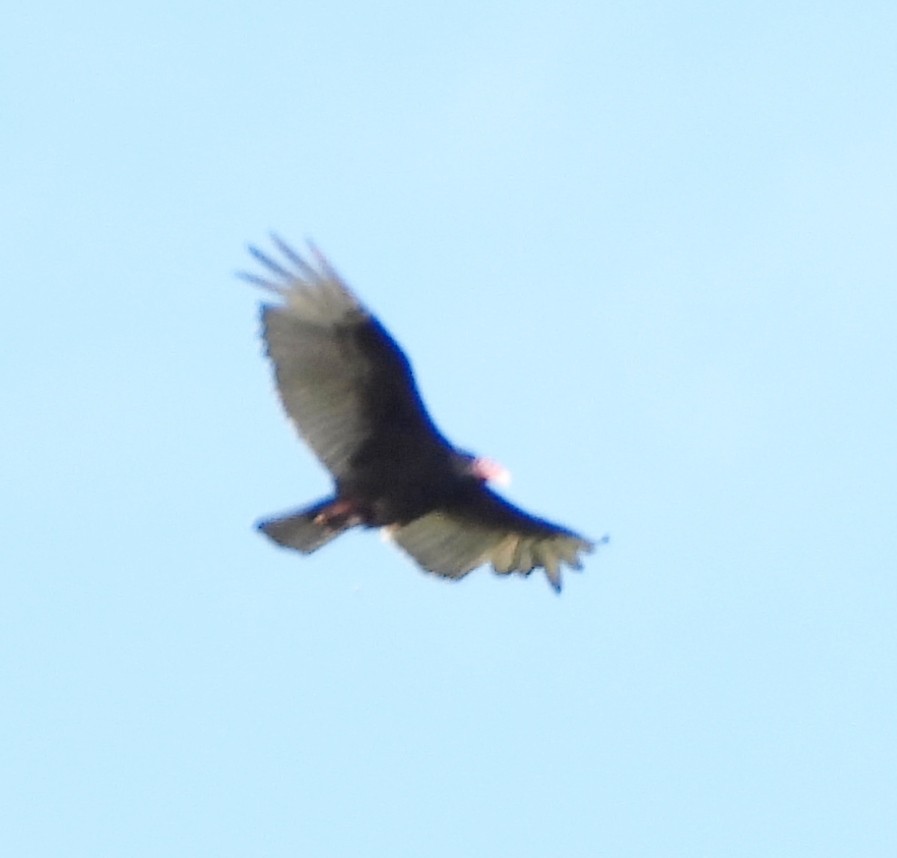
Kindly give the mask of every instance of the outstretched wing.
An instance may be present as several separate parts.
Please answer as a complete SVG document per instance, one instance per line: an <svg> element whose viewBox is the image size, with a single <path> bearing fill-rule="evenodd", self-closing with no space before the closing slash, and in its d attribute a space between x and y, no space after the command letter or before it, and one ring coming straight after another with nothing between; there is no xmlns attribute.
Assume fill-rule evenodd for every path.
<svg viewBox="0 0 897 858"><path fill-rule="evenodd" d="M426 570L449 578L460 578L482 565L491 564L496 573L529 575L534 569L543 568L551 585L558 593L561 589L561 567L566 565L574 569L581 569L580 554L594 550L594 543L560 526L530 515L483 487L465 499L464 503L427 514L405 525L388 529L390 537Z"/></svg>
<svg viewBox="0 0 897 858"><path fill-rule="evenodd" d="M285 410L308 446L337 479L349 477L360 457L373 455L381 449L400 450L407 456L432 454L432 449L449 447L429 418L415 384L409 361L387 331L357 298L321 254L312 246L313 265L275 236L271 237L284 258L283 265L252 246L249 251L268 269L265 276L241 273L242 278L279 295L282 303L262 305L263 336L274 367L277 388Z"/></svg>

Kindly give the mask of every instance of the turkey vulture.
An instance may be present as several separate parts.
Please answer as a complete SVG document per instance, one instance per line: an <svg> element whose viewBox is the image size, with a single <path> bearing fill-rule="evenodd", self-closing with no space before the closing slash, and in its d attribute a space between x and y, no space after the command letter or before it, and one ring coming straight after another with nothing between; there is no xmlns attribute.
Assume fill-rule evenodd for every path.
<svg viewBox="0 0 897 858"><path fill-rule="evenodd" d="M267 270L263 276L241 273L240 277L277 295L281 302L262 305L263 334L284 409L309 447L332 475L335 485L333 496L287 514L260 521L256 527L279 545L310 554L352 526L380 527L424 569L455 580L489 562L498 574L526 574L543 567L554 590L561 591L560 565L581 569L579 553L593 551L593 543L569 530L524 512L490 490L485 483L503 474L496 464L454 448L435 427L419 394L408 359L380 322L367 310L316 248L310 245L312 262L307 261L276 236L271 236L284 260L279 262L252 246L249 251Z"/></svg>

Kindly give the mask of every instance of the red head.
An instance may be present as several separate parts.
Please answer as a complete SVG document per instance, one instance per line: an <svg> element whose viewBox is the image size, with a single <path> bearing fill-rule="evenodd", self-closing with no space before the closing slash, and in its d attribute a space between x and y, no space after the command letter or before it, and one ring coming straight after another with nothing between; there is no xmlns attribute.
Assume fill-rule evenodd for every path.
<svg viewBox="0 0 897 858"><path fill-rule="evenodd" d="M496 461L483 457L474 457L470 463L469 470L471 474L484 482L492 482L501 486L506 486L510 484L511 476L509 471Z"/></svg>

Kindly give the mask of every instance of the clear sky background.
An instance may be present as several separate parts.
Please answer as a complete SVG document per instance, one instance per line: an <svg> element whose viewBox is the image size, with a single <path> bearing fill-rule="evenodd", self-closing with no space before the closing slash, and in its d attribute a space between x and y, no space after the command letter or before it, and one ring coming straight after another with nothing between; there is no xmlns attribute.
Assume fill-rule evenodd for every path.
<svg viewBox="0 0 897 858"><path fill-rule="evenodd" d="M892 2L563 2L99 3L10 5L0 37L3 256L0 600L0 854L14 856L895 856L897 848L897 6ZM253 521L326 494L329 480L281 415L257 336L257 293L233 276L272 228L296 244L311 235L410 353L432 414L448 437L512 469L511 499L594 537L612 536L556 598L542 577L503 579L482 570L455 585L426 575L372 533L352 533L309 559L277 549L253 531Z"/></svg>

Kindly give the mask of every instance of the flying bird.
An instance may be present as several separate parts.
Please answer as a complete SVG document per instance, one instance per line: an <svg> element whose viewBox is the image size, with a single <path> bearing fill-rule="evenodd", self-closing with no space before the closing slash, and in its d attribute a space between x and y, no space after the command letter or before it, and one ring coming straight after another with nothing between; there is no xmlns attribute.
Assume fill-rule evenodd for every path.
<svg viewBox="0 0 897 858"><path fill-rule="evenodd" d="M488 563L497 574L528 574L542 567L553 589L561 591L561 565L581 569L580 554L594 550L594 543L572 531L519 509L491 490L486 483L498 481L507 474L497 464L455 448L438 430L422 402L409 362L401 348L311 243L309 262L275 236L271 236L283 260L278 261L253 246L249 251L266 269L263 275L241 272L240 277L275 294L280 301L261 305L263 335L284 409L305 442L334 478L334 495L306 507L258 522L257 528L279 545L310 554L353 526L379 527L425 570L455 580Z"/></svg>

